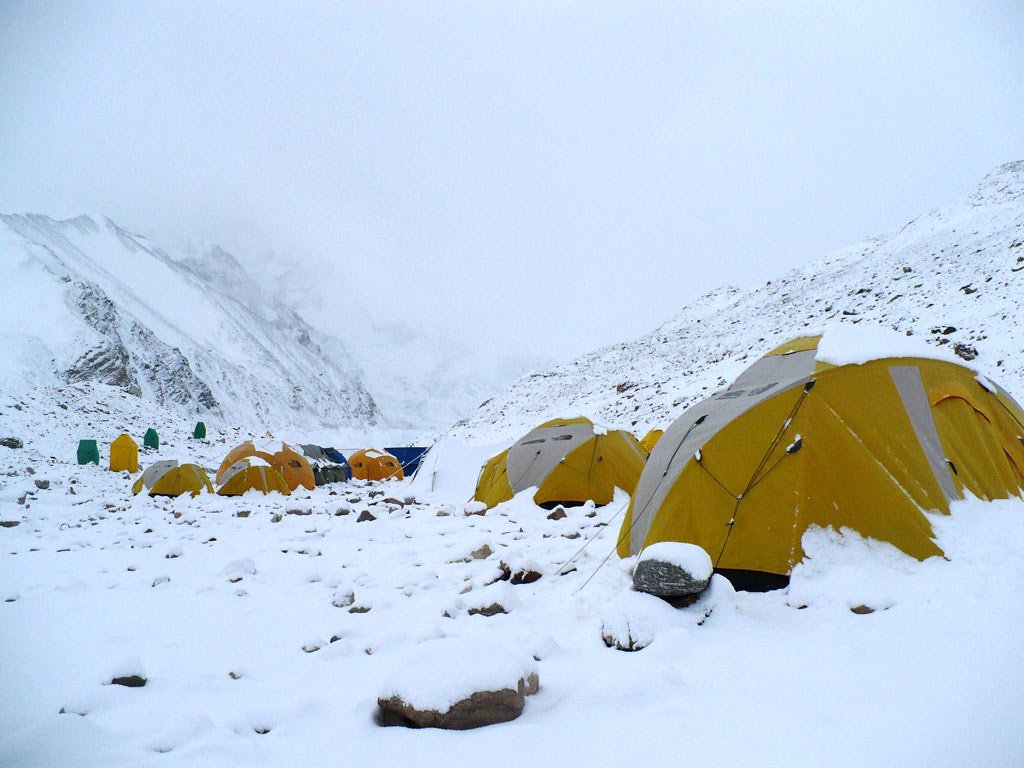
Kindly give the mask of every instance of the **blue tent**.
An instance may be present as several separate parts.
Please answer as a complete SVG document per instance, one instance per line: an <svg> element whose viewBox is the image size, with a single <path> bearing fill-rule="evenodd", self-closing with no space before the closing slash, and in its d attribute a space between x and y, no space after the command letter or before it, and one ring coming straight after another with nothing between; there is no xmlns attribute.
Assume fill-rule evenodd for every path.
<svg viewBox="0 0 1024 768"><path fill-rule="evenodd" d="M417 471L424 456L429 449L425 447L413 447L386 447L385 450L396 458L402 466L405 476L409 477Z"/></svg>
<svg viewBox="0 0 1024 768"><path fill-rule="evenodd" d="M351 479L352 474L350 465L345 457L333 447L328 447L323 449L324 453L330 461L343 465L347 475L347 479Z"/></svg>

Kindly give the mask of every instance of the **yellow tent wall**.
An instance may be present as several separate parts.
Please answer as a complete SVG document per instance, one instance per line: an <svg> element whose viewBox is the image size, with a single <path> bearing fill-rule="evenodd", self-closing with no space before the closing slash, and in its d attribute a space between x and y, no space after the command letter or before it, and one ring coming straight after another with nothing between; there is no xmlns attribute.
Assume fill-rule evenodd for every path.
<svg viewBox="0 0 1024 768"><path fill-rule="evenodd" d="M110 452L110 459L109 470L114 471L126 471L133 473L138 472L138 444L127 434L122 434L112 442Z"/></svg>

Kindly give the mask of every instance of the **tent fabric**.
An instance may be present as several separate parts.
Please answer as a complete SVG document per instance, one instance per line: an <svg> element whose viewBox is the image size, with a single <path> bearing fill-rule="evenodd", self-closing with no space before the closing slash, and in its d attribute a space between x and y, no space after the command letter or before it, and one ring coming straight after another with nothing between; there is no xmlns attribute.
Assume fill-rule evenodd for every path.
<svg viewBox="0 0 1024 768"><path fill-rule="evenodd" d="M178 460L164 460L155 462L147 468L137 480L133 486L133 493L137 494L141 492L143 488L148 490L152 488L156 481L168 471L178 466Z"/></svg>
<svg viewBox="0 0 1024 768"><path fill-rule="evenodd" d="M206 439L207 431L205 423L199 420L195 426L193 434L193 438L201 440Z"/></svg>
<svg viewBox="0 0 1024 768"><path fill-rule="evenodd" d="M717 570L736 580L745 576L786 577L803 556L801 538L809 526L849 528L864 536L887 542L919 560L941 554L925 512L949 512L949 502L968 493L987 499L1019 496L1024 486L1024 414L1006 393L983 384L970 369L950 362L917 358L885 358L836 367L815 360L817 337L805 337L774 350L745 371L730 387L690 407L670 426L652 451L622 524L617 550L625 558L658 541L681 541L700 545L710 554Z"/></svg>
<svg viewBox="0 0 1024 768"><path fill-rule="evenodd" d="M97 440L84 439L79 441L77 452L77 461L79 465L83 465L89 463L99 464L99 457Z"/></svg>
<svg viewBox="0 0 1024 768"><path fill-rule="evenodd" d="M144 448L159 449L159 437L157 431L153 428L149 428L144 436Z"/></svg>
<svg viewBox="0 0 1024 768"><path fill-rule="evenodd" d="M139 446L130 435L125 433L121 435L112 442L110 452L109 467L110 471L126 471L132 473L138 472L138 458Z"/></svg>
<svg viewBox="0 0 1024 768"><path fill-rule="evenodd" d="M275 492L290 496L291 490L283 476L271 466L253 465L247 463L233 473L226 473L226 480L217 491L218 495L227 496L238 496L250 491L256 491L263 494Z"/></svg>
<svg viewBox="0 0 1024 768"><path fill-rule="evenodd" d="M531 487L538 487L533 499L538 505L581 504L592 499L597 506L611 502L616 486L632 494L643 469L646 453L631 433L620 430L607 431L597 427L588 419L580 417L572 419L555 419L540 425L523 437L508 449L488 460L481 469L473 499L492 507L510 499L517 493Z"/></svg>
<svg viewBox="0 0 1024 768"><path fill-rule="evenodd" d="M428 449L425 447L405 446L407 447L386 447L385 451L393 455L400 463L406 476L411 476L417 471Z"/></svg>
<svg viewBox="0 0 1024 768"><path fill-rule="evenodd" d="M299 446L310 461L316 486L320 486L340 482L347 482L351 477L351 469L342 455L333 449L328 449L312 444L304 444ZM337 456L340 461L332 457Z"/></svg>
<svg viewBox="0 0 1024 768"><path fill-rule="evenodd" d="M402 466L396 457L388 452L370 448L357 450L349 455L348 461L354 479L377 481L391 479L402 480L405 476Z"/></svg>
<svg viewBox="0 0 1024 768"><path fill-rule="evenodd" d="M187 494L195 496L205 491L213 493L213 488L208 477L201 467L191 463L167 466L170 462L157 462L161 466L159 471L150 475L151 484L147 484L147 471L133 484L133 492L137 494L147 489L150 496L170 496L175 497Z"/></svg>
<svg viewBox="0 0 1024 768"><path fill-rule="evenodd" d="M643 438L639 441L642 448L649 454L665 432L663 430L655 428L647 432Z"/></svg>
<svg viewBox="0 0 1024 768"><path fill-rule="evenodd" d="M288 444L281 442L259 448L250 440L232 449L222 461L216 474L216 481L221 484L224 474L235 464L245 458L255 457L263 460L280 473L292 491L301 486L313 491L316 486L313 470L308 460Z"/></svg>

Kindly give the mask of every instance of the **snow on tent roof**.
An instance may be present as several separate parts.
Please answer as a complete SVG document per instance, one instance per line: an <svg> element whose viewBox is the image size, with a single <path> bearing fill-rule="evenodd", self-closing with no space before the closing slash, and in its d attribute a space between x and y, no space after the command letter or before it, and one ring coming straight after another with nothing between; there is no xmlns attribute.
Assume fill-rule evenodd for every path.
<svg viewBox="0 0 1024 768"><path fill-rule="evenodd" d="M863 323L835 323L825 328L817 345L816 361L836 366L853 364L858 365L877 359L892 358L915 358L932 359L964 365L964 361L945 348L928 344L922 337L908 336L886 327Z"/></svg>

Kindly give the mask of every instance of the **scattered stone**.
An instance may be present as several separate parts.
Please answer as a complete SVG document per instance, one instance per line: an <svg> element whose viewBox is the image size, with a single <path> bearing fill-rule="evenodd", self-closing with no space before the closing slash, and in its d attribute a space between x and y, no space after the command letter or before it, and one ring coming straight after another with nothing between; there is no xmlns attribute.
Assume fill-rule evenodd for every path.
<svg viewBox="0 0 1024 768"><path fill-rule="evenodd" d="M162 584L170 582L170 576L159 576L154 579L151 586L156 587Z"/></svg>
<svg viewBox="0 0 1024 768"><path fill-rule="evenodd" d="M406 502L390 497L385 499L382 501L386 504L394 505L401 508L404 508Z"/></svg>
<svg viewBox="0 0 1024 768"><path fill-rule="evenodd" d="M958 342L953 345L953 350L955 354L966 361L974 360L978 355L978 350L972 345L960 342Z"/></svg>
<svg viewBox="0 0 1024 768"><path fill-rule="evenodd" d="M251 515L251 510L240 510L235 513L235 517L242 518L247 518Z"/></svg>
<svg viewBox="0 0 1024 768"><path fill-rule="evenodd" d="M567 516L565 509L560 504L549 514L547 515L547 519L554 521L565 519Z"/></svg>
<svg viewBox="0 0 1024 768"><path fill-rule="evenodd" d="M602 625L602 639L606 647L613 648L622 651L629 652L633 652L641 650L647 646L647 642L633 635L632 628L628 623L626 623L624 632L616 632L610 629L608 625Z"/></svg>
<svg viewBox="0 0 1024 768"><path fill-rule="evenodd" d="M574 532L562 534L562 537L571 540L573 540L581 537L580 531L574 531Z"/></svg>
<svg viewBox="0 0 1024 768"><path fill-rule="evenodd" d="M370 612L371 608L370 606L364 606L354 605L350 607L348 612L354 614L364 614Z"/></svg>
<svg viewBox="0 0 1024 768"><path fill-rule="evenodd" d="M334 516L345 516L351 514L352 511L350 507L345 506L341 506L335 511Z"/></svg>
<svg viewBox="0 0 1024 768"><path fill-rule="evenodd" d="M20 525L21 521L17 520L4 520L0 522L0 527L8 528L12 528Z"/></svg>
<svg viewBox="0 0 1024 768"><path fill-rule="evenodd" d="M331 636L329 640L329 644L332 644L341 640L343 638L339 635L336 634Z"/></svg>
<svg viewBox="0 0 1024 768"><path fill-rule="evenodd" d="M368 493L368 498L372 499L376 497L384 497L384 492L380 490L373 490Z"/></svg>
<svg viewBox="0 0 1024 768"><path fill-rule="evenodd" d="M875 609L866 605L863 604L850 608L851 612L858 615L866 615L875 612Z"/></svg>
<svg viewBox="0 0 1024 768"><path fill-rule="evenodd" d="M364 510L357 518L356 522L374 521L378 519L367 510Z"/></svg>
<svg viewBox="0 0 1024 768"><path fill-rule="evenodd" d="M27 475L35 475L36 473L35 469L30 466L25 469Z"/></svg>
<svg viewBox="0 0 1024 768"><path fill-rule="evenodd" d="M319 643L315 642L311 642L303 645L302 650L306 653L312 653L318 651L321 647Z"/></svg>
<svg viewBox="0 0 1024 768"><path fill-rule="evenodd" d="M641 554L633 573L633 583L636 590L660 597L675 598L694 596L705 590L710 582L713 571L711 559L705 550L696 545L678 542L660 542L647 547Z"/></svg>
<svg viewBox="0 0 1024 768"><path fill-rule="evenodd" d="M294 508L286 511L286 513L290 515L303 516L307 516L312 514L312 510L308 508L303 509L299 508Z"/></svg>
<svg viewBox="0 0 1024 768"><path fill-rule="evenodd" d="M488 544L484 544L484 545L470 553L470 557L474 560L482 560L490 557L493 553L493 551Z"/></svg>
<svg viewBox="0 0 1024 768"><path fill-rule="evenodd" d="M507 609L499 603L496 602L485 606L469 608L467 612L470 615L481 615L487 617L491 617L500 614L506 614L510 612Z"/></svg>
<svg viewBox="0 0 1024 768"><path fill-rule="evenodd" d="M11 449L23 449L23 442L20 438L12 437L4 437L0 439L0 446L2 446Z"/></svg>
<svg viewBox="0 0 1024 768"><path fill-rule="evenodd" d="M141 675L134 674L125 676L115 677L111 680L110 684L114 685L118 685L126 687L144 687L147 683L147 678Z"/></svg>
<svg viewBox="0 0 1024 768"><path fill-rule="evenodd" d="M437 511L436 516L439 517L446 517L450 516L450 512L446 509L442 508Z"/></svg>
<svg viewBox="0 0 1024 768"><path fill-rule="evenodd" d="M336 607L341 608L352 606L355 601L355 597L354 592L348 591L338 590L334 595L332 599L332 605Z"/></svg>
<svg viewBox="0 0 1024 768"><path fill-rule="evenodd" d="M283 515L279 513L274 513L271 517L271 523L280 523L283 519Z"/></svg>
<svg viewBox="0 0 1024 768"><path fill-rule="evenodd" d="M264 735L268 733L272 730L269 726L259 726L254 726L254 732L260 735Z"/></svg>
<svg viewBox="0 0 1024 768"><path fill-rule="evenodd" d="M482 516L486 514L487 510L487 505L479 501L471 501L464 507L464 516Z"/></svg>
<svg viewBox="0 0 1024 768"><path fill-rule="evenodd" d="M539 679L532 656L521 657L500 646L489 648L463 640L445 639L425 642L411 651L406 663L396 667L407 681L391 685L378 699L380 723L385 726L463 730L514 720L521 714L527 697L539 691ZM477 671L471 668L474 663L480 667L481 689L474 691L470 681ZM508 682L494 684L504 677ZM452 676L459 681L452 685ZM470 675L465 674L470 665Z"/></svg>
<svg viewBox="0 0 1024 768"><path fill-rule="evenodd" d="M50 481L43 479L35 479L34 483L37 489L46 490L50 488Z"/></svg>
<svg viewBox="0 0 1024 768"><path fill-rule="evenodd" d="M230 671L228 674L229 678L233 680L237 680L241 678L242 677L242 673L234 671Z"/></svg>

